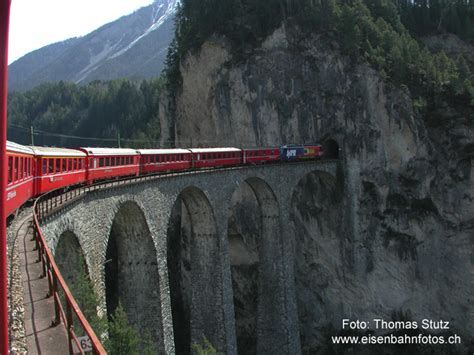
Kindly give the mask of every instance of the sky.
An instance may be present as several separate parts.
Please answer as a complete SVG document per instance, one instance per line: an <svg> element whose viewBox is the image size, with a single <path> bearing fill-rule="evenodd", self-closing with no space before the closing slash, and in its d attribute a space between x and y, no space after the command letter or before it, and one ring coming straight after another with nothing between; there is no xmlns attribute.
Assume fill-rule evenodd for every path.
<svg viewBox="0 0 474 355"><path fill-rule="evenodd" d="M105 24L131 13L141 7L151 4L154 0L11 0L9 50L9 63L34 50L53 43L75 37L83 36Z"/></svg>

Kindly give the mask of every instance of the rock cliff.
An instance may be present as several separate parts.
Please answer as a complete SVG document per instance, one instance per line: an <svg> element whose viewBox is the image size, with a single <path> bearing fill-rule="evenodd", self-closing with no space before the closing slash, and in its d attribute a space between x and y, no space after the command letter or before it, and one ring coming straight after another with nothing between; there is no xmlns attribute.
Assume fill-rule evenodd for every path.
<svg viewBox="0 0 474 355"><path fill-rule="evenodd" d="M287 244L295 253L295 279L302 351L307 353L330 348L328 337L341 331L341 318L400 320L442 319L450 321L450 332L462 335L465 346L473 346L474 323L473 246L474 224L474 173L473 166L474 134L472 109L443 102L438 109L422 114L417 110L407 88L391 85L368 65L341 55L338 44L322 36L302 37L296 31L280 28L262 42L260 47L247 51L244 56L237 56L224 38L211 38L195 53L190 53L181 64L183 83L173 102L166 102L160 116L164 142L175 141L177 146L205 145L216 146L259 146L298 143L325 142L329 148L339 146L340 174L336 179L310 175L296 184L293 205L294 240ZM240 227L232 231L232 238L241 233L249 233L242 240L254 240L249 228ZM246 214L235 210L233 219ZM235 221L238 226L246 221Z"/></svg>

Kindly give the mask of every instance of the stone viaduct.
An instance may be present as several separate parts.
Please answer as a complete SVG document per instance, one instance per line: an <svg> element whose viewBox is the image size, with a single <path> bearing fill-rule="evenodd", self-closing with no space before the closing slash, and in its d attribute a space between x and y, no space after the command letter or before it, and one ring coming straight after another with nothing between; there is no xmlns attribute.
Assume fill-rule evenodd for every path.
<svg viewBox="0 0 474 355"><path fill-rule="evenodd" d="M188 173L160 177L154 180L92 192L44 220L42 226L45 237L66 280L71 277L72 267L82 254L100 302L99 313L112 312L120 300L130 320L142 334L148 333L158 346L159 352L168 354L189 352L190 344L201 342L204 336L220 351L230 354L237 354L236 319L232 278L233 268L258 264L257 291L252 297L258 299L255 315L256 347L258 353L301 353L294 284L293 250L295 235L290 216L292 196L297 185L307 174L313 173L336 180L337 164L333 160L292 164L282 164ZM246 184L255 195L259 210L259 234L258 247L253 258L232 258L245 250L240 245L231 243L228 235L230 203L237 189ZM173 213L186 211L190 227L188 243L170 236L170 226Z"/></svg>

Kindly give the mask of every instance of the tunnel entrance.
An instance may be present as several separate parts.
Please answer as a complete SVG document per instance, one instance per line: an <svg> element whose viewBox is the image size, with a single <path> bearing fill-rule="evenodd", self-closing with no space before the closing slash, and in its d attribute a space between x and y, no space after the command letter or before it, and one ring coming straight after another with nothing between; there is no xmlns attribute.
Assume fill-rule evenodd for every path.
<svg viewBox="0 0 474 355"><path fill-rule="evenodd" d="M190 186L179 195L173 207L168 228L168 242L167 259L176 354L191 354L191 344L201 343L204 336L218 349L223 326L221 321L222 315L220 295L222 292L219 271L219 255L217 230L214 215L210 204L203 191Z"/></svg>
<svg viewBox="0 0 474 355"><path fill-rule="evenodd" d="M232 197L228 227L229 249L231 268L238 353L247 354L268 353L272 348L278 334L277 329L281 321L278 317L279 302L277 298L278 281L275 272L273 260L278 254L280 240L279 207L271 188L262 180L257 178L251 178L242 183L234 193Z"/></svg>
<svg viewBox="0 0 474 355"><path fill-rule="evenodd" d="M335 140L331 139L326 139L323 144L324 158L331 159L339 159L339 146L337 142Z"/></svg>
<svg viewBox="0 0 474 355"><path fill-rule="evenodd" d="M159 283L156 250L143 212L135 202L124 202L116 214L112 226L107 247L105 267L106 300L108 318L114 313L120 302L126 312L129 322L138 331L141 339L151 339L157 348L162 348L162 334Z"/></svg>

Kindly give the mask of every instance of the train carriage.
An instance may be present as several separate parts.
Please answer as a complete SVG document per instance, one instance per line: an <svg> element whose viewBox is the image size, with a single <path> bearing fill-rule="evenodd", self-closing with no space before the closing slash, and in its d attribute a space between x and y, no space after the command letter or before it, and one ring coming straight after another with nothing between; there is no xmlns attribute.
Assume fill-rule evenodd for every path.
<svg viewBox="0 0 474 355"><path fill-rule="evenodd" d="M8 216L15 212L21 205L34 196L34 188L35 166L34 152L31 148L7 141L6 146L8 169L8 173L6 193L6 214Z"/></svg>
<svg viewBox="0 0 474 355"><path fill-rule="evenodd" d="M139 176L140 155L135 149L119 148L94 148L84 147L79 149L87 155L87 174L86 179L88 183L91 183L98 180L103 180L111 178L129 176Z"/></svg>
<svg viewBox="0 0 474 355"><path fill-rule="evenodd" d="M192 156L191 151L184 149L140 149L136 151L140 154L140 174L147 174L163 172L174 170L184 170L192 168Z"/></svg>
<svg viewBox="0 0 474 355"><path fill-rule="evenodd" d="M225 166L232 166L241 164L243 159L242 150L237 148L195 148L189 150L192 154L192 163L194 168L220 167Z"/></svg>
<svg viewBox="0 0 474 355"><path fill-rule="evenodd" d="M86 176L86 154L76 149L72 149L49 147L40 147L36 146L30 148L35 152L36 170L35 195L39 195L59 188L81 184L85 182Z"/></svg>
<svg viewBox="0 0 474 355"><path fill-rule="evenodd" d="M243 164L261 164L269 162L275 162L280 161L280 152L278 147L271 147L267 148L249 148L243 150Z"/></svg>

